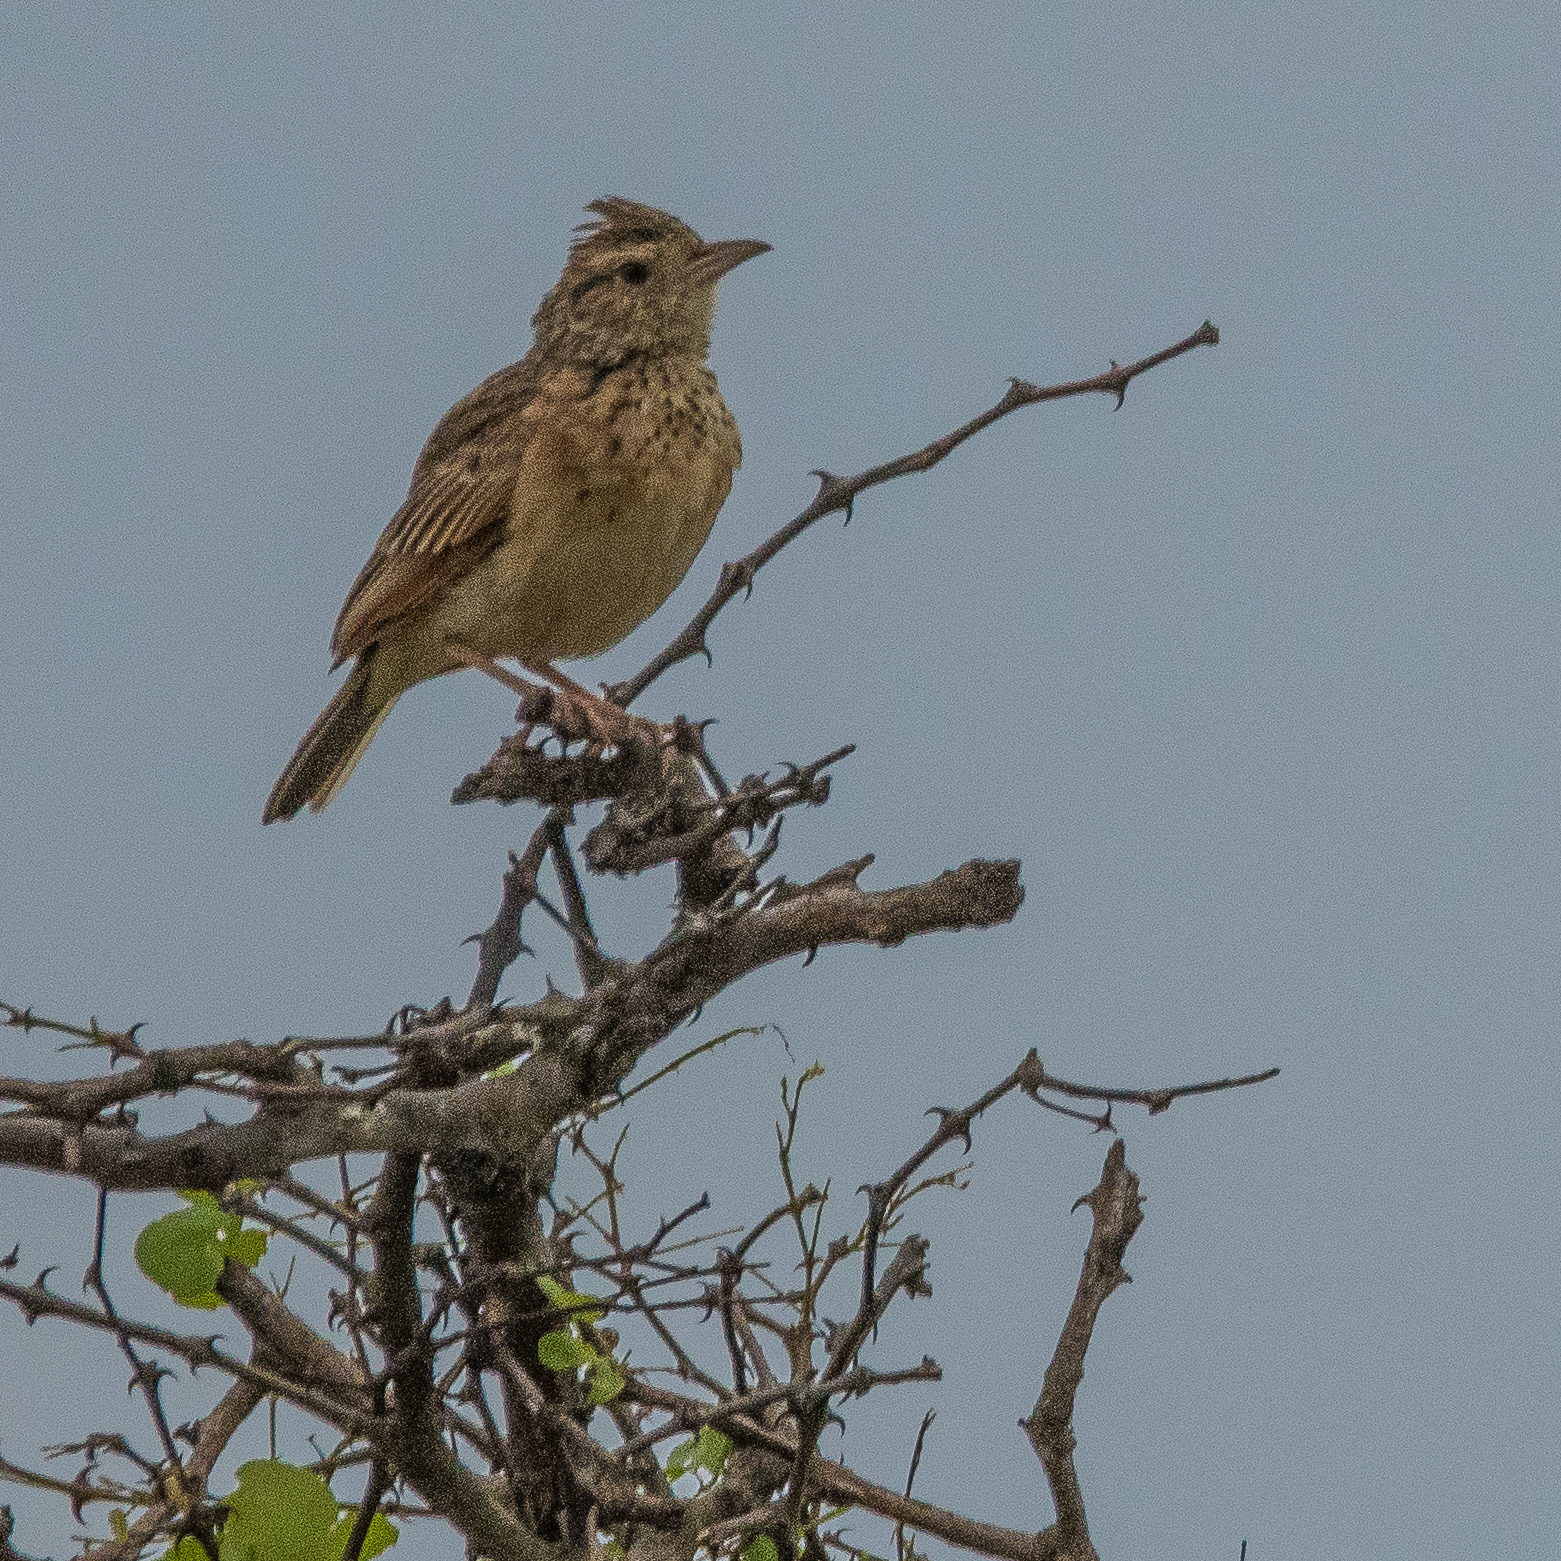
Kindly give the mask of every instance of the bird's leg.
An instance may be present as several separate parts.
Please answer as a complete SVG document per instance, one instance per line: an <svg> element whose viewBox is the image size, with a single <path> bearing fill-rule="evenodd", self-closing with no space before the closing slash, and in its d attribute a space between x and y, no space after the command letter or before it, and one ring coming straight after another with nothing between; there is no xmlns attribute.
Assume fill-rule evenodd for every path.
<svg viewBox="0 0 1561 1561"><path fill-rule="evenodd" d="M552 686L554 709L548 721L563 738L582 736L595 745L624 747L637 743L659 744L663 732L656 723L632 714L589 690L547 663L533 663L516 657L523 669ZM454 639L445 643L450 654L464 664L486 673L520 696L525 709L534 707L537 689L498 663Z"/></svg>
<svg viewBox="0 0 1561 1561"><path fill-rule="evenodd" d="M457 640L446 640L446 648L452 656L463 664L485 673L499 682L523 699L534 698L536 691L535 686L526 682L492 659L481 655Z"/></svg>

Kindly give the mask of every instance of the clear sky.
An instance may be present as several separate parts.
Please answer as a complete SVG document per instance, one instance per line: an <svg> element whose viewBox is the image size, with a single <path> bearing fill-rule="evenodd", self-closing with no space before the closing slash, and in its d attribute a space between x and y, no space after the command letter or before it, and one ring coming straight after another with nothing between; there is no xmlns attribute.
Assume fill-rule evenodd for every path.
<svg viewBox="0 0 1561 1561"><path fill-rule="evenodd" d="M418 6L8 6L0 46L0 462L0 885L0 995L59 1016L145 1023L155 1044L377 1029L398 1005L464 994L504 860L535 814L446 801L507 730L513 701L473 673L413 692L327 815L261 830L265 792L326 694L329 626L440 412L521 352L586 200L613 192L668 207L707 235L774 243L726 282L712 361L745 433L746 463L707 550L668 609L582 676L622 677L666 639L732 558L808 502L814 466L847 473L912 448L996 400L1010 374L1050 382L1141 356L1215 319L1225 339L1138 382L1120 413L1102 399L1023 411L929 474L876 491L783 556L714 632L715 662L668 677L645 709L716 717L715 754L735 774L857 743L827 810L791 818L778 868L798 878L872 849L871 888L931 875L972 855L1022 857L1029 900L1012 928L789 963L714 1004L698 1033L773 1020L790 1040L735 1043L635 1118L627 1166L647 1225L707 1187L738 1220L774 1201L769 1125L781 1070L822 1059L804 1171L847 1191L898 1163L925 1131L924 1108L972 1099L1033 1046L1062 1074L1150 1086L1282 1064L1276 1084L1120 1119L1149 1201L1123 1290L1105 1308L1075 1420L1095 1539L1103 1557L1248 1558L1554 1556L1559 1534L1558 967L1558 240L1557 15L1544 5L773 4ZM937 1356L947 1379L858 1405L845 1451L898 1483L924 1406L939 1406L917 1492L1017 1526L1050 1520L1042 1478L1020 1431L1073 1286L1104 1140L1012 1103L982 1125L971 1191L924 1209L936 1293L880 1339L884 1365ZM110 1348L0 1315L0 1449L18 1459L121 1413L125 1368ZM57 1182L7 1175L0 1245L73 1281L88 1258L85 1196ZM662 922L669 880L595 893L607 944L634 953ZM62 1507L14 1490L22 1548L67 1548ZM521 1001L570 976L565 949L547 940L504 988ZM45 1040L8 1035L3 1072L58 1067ZM168 1203L123 1199L116 1245ZM120 1306L157 1311L121 1264ZM407 1561L458 1554L407 1535Z"/></svg>

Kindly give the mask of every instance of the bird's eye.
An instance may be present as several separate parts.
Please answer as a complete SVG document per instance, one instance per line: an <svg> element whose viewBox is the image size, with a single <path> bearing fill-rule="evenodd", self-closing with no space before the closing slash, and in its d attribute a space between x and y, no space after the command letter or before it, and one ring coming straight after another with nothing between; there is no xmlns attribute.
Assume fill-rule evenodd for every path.
<svg viewBox="0 0 1561 1561"><path fill-rule="evenodd" d="M632 261L623 265L619 273L623 280L632 285L638 286L644 284L650 275L648 266L641 262Z"/></svg>

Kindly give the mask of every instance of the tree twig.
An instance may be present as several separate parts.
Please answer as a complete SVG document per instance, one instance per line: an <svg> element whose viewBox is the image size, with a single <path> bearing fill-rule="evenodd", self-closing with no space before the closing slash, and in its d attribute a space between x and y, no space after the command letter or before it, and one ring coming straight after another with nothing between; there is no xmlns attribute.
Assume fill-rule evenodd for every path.
<svg viewBox="0 0 1561 1561"><path fill-rule="evenodd" d="M1075 1295L1034 1409L1023 1425L1050 1484L1057 1513L1058 1556L1096 1561L1072 1455L1076 1444L1071 1424L1075 1396L1083 1375L1084 1361L1099 1310L1112 1291L1130 1280L1120 1261L1143 1218L1137 1178L1126 1166L1124 1142L1117 1138L1108 1150L1100 1183L1074 1206L1087 1203L1095 1220Z"/></svg>
<svg viewBox="0 0 1561 1561"><path fill-rule="evenodd" d="M855 499L866 490L905 475L928 471L974 435L1024 406L1099 392L1113 397L1120 408L1132 379L1197 347L1217 345L1220 331L1208 321L1180 342L1127 366L1115 365L1100 375L1043 387L1015 378L1000 401L968 422L918 450L847 478L819 470L819 491L809 506L741 560L724 564L717 587L686 627L636 675L605 690L607 697L625 708L670 668L699 654L710 656L705 637L719 612L741 592L750 591L759 570L818 520L838 511L850 517Z"/></svg>

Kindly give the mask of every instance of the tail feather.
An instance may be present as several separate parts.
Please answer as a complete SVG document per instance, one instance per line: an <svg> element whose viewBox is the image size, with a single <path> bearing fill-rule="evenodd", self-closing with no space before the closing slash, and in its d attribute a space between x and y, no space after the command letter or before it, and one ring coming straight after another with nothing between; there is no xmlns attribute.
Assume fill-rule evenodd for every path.
<svg viewBox="0 0 1561 1561"><path fill-rule="evenodd" d="M306 804L314 812L321 812L337 795L399 696L401 689L377 690L372 687L372 651L357 662L346 681L307 732L269 794L262 816L262 824L293 818Z"/></svg>

